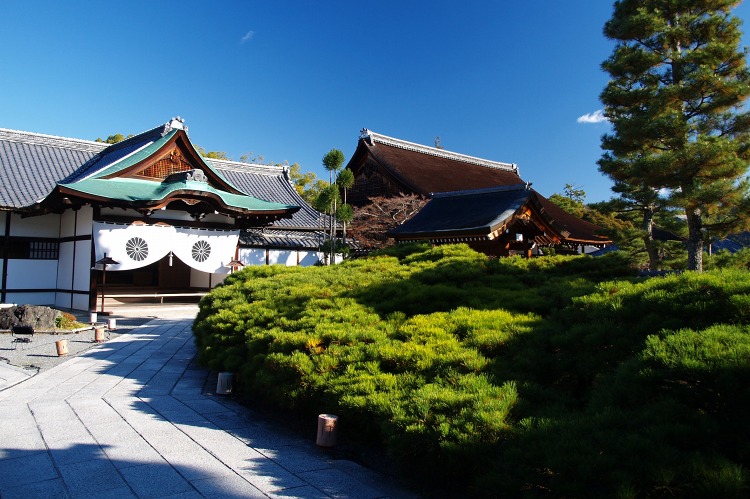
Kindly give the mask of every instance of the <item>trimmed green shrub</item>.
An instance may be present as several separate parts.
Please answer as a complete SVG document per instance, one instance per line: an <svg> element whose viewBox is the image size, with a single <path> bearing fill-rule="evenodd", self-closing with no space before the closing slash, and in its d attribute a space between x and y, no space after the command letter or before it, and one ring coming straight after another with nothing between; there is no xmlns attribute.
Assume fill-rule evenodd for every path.
<svg viewBox="0 0 750 499"><path fill-rule="evenodd" d="M237 371L242 389L259 401L308 415L334 411L366 441L379 443L427 495L590 497L634 496L739 497L747 492L750 436L745 428L750 370L750 273L737 269L637 279L620 255L592 259L585 256L491 259L462 245L435 247L411 245L390 248L373 256L326 268L248 267L230 277L203 299L193 328L201 362L214 369Z"/></svg>

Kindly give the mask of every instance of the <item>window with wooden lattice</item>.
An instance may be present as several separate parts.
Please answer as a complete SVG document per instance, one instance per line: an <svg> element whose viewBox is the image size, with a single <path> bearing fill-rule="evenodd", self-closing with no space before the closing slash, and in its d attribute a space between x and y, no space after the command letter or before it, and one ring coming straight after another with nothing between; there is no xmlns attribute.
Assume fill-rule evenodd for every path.
<svg viewBox="0 0 750 499"><path fill-rule="evenodd" d="M192 170L192 166L188 163L178 149L174 149L171 153L135 175L138 177L142 177L146 178L163 180L172 174L185 171Z"/></svg>

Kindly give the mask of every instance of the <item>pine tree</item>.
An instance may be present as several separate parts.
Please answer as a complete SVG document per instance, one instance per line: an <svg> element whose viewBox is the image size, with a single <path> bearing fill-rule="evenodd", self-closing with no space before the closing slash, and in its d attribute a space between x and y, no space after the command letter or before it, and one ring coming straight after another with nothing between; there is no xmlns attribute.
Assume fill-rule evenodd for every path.
<svg viewBox="0 0 750 499"><path fill-rule="evenodd" d="M602 137L602 147L606 151L599 162L600 169L614 180L624 198L658 209L660 205L676 206L684 210L688 229L688 269L702 270L703 241L705 232L715 236L742 229L748 224L748 183L745 179L750 153L750 114L743 110L743 103L750 94L750 75L746 67L746 53L739 48L741 35L740 21L730 13L740 0L617 0L612 17L605 25L603 34L617 43L612 54L602 65L611 78L601 95L607 117L612 125L612 132ZM644 229L651 223L644 218Z"/></svg>

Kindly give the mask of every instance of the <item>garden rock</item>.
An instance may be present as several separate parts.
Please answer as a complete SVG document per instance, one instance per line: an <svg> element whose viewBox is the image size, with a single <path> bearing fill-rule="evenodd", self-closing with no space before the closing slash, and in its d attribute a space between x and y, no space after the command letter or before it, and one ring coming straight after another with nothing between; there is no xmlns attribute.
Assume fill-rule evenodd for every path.
<svg viewBox="0 0 750 499"><path fill-rule="evenodd" d="M31 326L35 331L54 330L55 326L56 318L63 314L59 311L46 306L26 305L23 305L0 309L0 330L9 330L18 325L25 326Z"/></svg>

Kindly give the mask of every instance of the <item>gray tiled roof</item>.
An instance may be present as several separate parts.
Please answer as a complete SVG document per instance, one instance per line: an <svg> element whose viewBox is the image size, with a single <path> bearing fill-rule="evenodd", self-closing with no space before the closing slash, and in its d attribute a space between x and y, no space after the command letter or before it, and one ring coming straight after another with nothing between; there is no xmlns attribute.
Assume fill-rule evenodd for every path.
<svg viewBox="0 0 750 499"><path fill-rule="evenodd" d="M289 248L317 250L325 237L323 232L313 231L276 230L272 228L254 229L243 230L240 235L240 245L248 247L258 247L284 249Z"/></svg>
<svg viewBox="0 0 750 499"><path fill-rule="evenodd" d="M107 147L108 144L5 129L0 129L0 208L23 208L31 205L48 195L59 181L69 176Z"/></svg>
<svg viewBox="0 0 750 499"><path fill-rule="evenodd" d="M301 206L300 210L294 214L292 219L283 219L274 223L274 227L299 228L315 228L322 224L320 220L321 214L308 205L301 197L288 179L286 168L278 166L258 165L231 161L212 159L206 159L228 182L244 193L263 200L280 203Z"/></svg>

